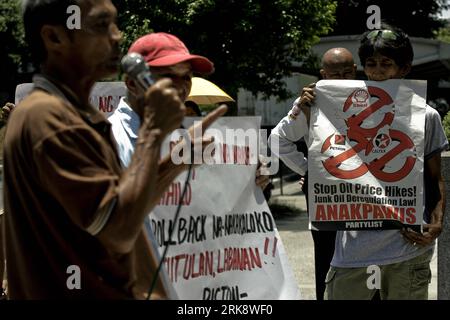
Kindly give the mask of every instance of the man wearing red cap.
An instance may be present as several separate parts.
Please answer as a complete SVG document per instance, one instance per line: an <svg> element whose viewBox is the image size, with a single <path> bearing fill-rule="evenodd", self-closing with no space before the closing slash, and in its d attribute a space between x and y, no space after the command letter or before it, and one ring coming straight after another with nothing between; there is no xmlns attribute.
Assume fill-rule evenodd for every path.
<svg viewBox="0 0 450 320"><path fill-rule="evenodd" d="M212 73L214 69L213 63L205 57L191 54L186 47L183 42L173 35L165 33L152 33L144 36L135 41L128 50L128 54L134 52L142 55L149 66L151 74L154 80L165 78L171 78L173 88L177 91L181 101L185 101L189 94L192 83L191 79L194 73L205 75ZM144 108L139 105L140 89L134 79L126 76L125 81L128 90L126 98L122 98L116 110L108 119L112 125L112 129L118 148L121 163L124 168L128 167L135 151L135 147L138 136L137 135L141 122L144 116ZM259 168L256 174L256 184L263 188L269 183L269 176L260 174ZM147 235L152 243L155 244L154 251L158 257L157 250L150 222L147 216L145 223L147 231ZM171 182L179 173L175 172L164 179L170 179ZM163 279L167 277L163 268L160 273ZM161 108L161 112L167 112L167 111ZM140 268L145 275L144 268Z"/></svg>
<svg viewBox="0 0 450 320"><path fill-rule="evenodd" d="M181 101L184 102L188 96L192 85L191 79L194 72L199 74L206 75L212 73L214 69L213 63L205 57L191 54L186 47L183 42L173 35L161 32L148 34L140 38L133 43L129 49L128 53L136 52L142 55L150 68L152 78L156 81L162 78L170 78L172 81L172 87L176 90ZM128 90L127 97L121 99L117 109L109 118L112 125L112 131L117 142L120 159L123 167L128 167L133 154L139 127L144 114L144 108L138 101L142 93L140 88L134 79L126 76L125 81ZM162 108L161 112L166 112Z"/></svg>
<svg viewBox="0 0 450 320"><path fill-rule="evenodd" d="M204 75L208 75L214 71L213 63L205 57L191 54L183 42L175 36L167 33L160 32L148 34L136 40L129 48L128 53L136 52L142 55L150 68L151 75L156 80L166 77L171 79L174 87L183 103L187 98L191 89L193 73ZM133 79L126 77L125 82L128 89L127 97L121 99L118 107L109 119L112 124L112 130L118 146L121 163L125 167L127 167L132 157L137 136L136 136L144 111L139 105L138 101L139 93L139 87ZM256 184L263 188L269 183L269 176L260 174L259 169L256 174Z"/></svg>
<svg viewBox="0 0 450 320"><path fill-rule="evenodd" d="M172 87L177 93L183 103L189 94L191 87L191 80L193 73L206 74L212 73L214 69L213 63L205 57L191 54L183 43L175 36L165 33L153 33L144 36L135 41L129 49L128 53L136 52L142 55L150 68L152 78L156 81L166 77L172 80ZM108 118L112 125L112 131L117 144L120 161L123 168L127 168L132 160L136 145L139 131L146 107L140 101L143 92L134 79L126 76L125 82L128 89L126 97L121 98L118 106L114 113ZM152 282L152 278L144 261L137 261L138 272L146 280L141 283L148 284ZM147 234L153 247L153 252L156 260L160 260L149 220L147 216L144 223L147 230ZM167 175L162 177L163 181L172 181L181 172L175 170L167 171ZM159 276L166 281L165 269L161 268ZM169 112L162 107L158 112ZM165 288L169 290L170 286Z"/></svg>

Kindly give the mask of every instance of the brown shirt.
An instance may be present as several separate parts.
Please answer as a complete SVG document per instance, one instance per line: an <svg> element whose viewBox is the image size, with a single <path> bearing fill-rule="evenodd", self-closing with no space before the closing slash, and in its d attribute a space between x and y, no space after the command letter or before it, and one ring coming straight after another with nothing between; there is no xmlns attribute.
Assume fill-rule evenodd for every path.
<svg viewBox="0 0 450 320"><path fill-rule="evenodd" d="M90 299L94 298L109 299L133 298L136 293L135 258L140 258L140 264L150 266L149 256L138 256L136 249L128 254L119 255L110 253L95 236L108 221L112 204L117 199L117 188L121 171L110 132L110 126L105 117L91 106L81 106L70 93L43 76L37 76L33 79L36 89L16 107L9 120L4 147L4 182L6 242L9 294L12 299L58 299L75 298ZM136 248L147 247L146 238L142 235L137 239ZM81 289L71 289L76 282L77 266L80 272Z"/></svg>

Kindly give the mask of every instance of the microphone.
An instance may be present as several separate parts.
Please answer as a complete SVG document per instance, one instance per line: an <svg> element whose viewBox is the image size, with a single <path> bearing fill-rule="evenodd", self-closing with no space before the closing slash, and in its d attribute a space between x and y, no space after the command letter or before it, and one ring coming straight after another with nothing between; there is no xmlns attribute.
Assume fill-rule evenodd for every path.
<svg viewBox="0 0 450 320"><path fill-rule="evenodd" d="M148 66L143 56L138 53L133 52L126 55L122 58L121 62L121 66L124 73L137 82L137 83L144 92L149 87L154 84L154 80L152 79L150 71Z"/></svg>

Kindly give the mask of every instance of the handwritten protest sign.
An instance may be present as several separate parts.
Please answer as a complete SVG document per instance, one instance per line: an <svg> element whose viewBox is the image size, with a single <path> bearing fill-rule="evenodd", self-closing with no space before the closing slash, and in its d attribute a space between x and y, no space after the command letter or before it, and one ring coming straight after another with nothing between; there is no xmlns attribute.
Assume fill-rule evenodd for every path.
<svg viewBox="0 0 450 320"><path fill-rule="evenodd" d="M94 86L91 92L90 97L90 103L100 111L104 113L107 116L111 115L118 105L121 97L126 95L126 85L122 82L97 82ZM19 85L16 87L15 102L16 105L32 91L33 85L32 83L25 83Z"/></svg>
<svg viewBox="0 0 450 320"><path fill-rule="evenodd" d="M244 117L219 119L206 134L215 135L216 155L223 164L205 165L193 169L191 180L187 184L186 198L181 199L181 194L186 178L186 173L179 176L160 200L159 204L149 216L156 241L162 254L165 245L169 244L168 254L164 261L168 277L180 299L228 300L233 299L296 299L300 297L297 286L273 218L260 188L255 185L256 164L250 164L251 150L245 140L245 134L238 134L238 141L234 142L226 138L226 131L232 129L252 130L256 133L259 126L259 118ZM183 205L179 220L175 225L173 220L177 205L181 200ZM169 234L173 228L173 237L169 241Z"/></svg>
<svg viewBox="0 0 450 320"><path fill-rule="evenodd" d="M169 296L173 298L215 300L248 299L300 299L300 293L273 218L260 188L255 185L256 163L251 163L250 158L258 155L252 154L246 132L253 132L257 136L260 119L252 117L220 118L206 133L215 137L217 159L223 164L205 165L193 169L191 178L187 185L186 197L180 199L186 178L186 173L180 175L173 182L149 217L150 224L145 227L153 234L149 238L162 255L165 246L169 245L168 254L164 262L163 282L169 290ZM95 85L90 96L90 103L108 116L115 110L121 97L127 93L123 82L100 82ZM22 100L32 89L32 84L20 84L16 90L16 103ZM179 220L174 224L174 216L177 205L181 202L183 206ZM174 143L165 143L161 154L167 154ZM227 130L233 131L232 138L237 133L237 140L227 140ZM186 118L184 126L188 128L195 118ZM173 236L169 240L169 234L173 229Z"/></svg>
<svg viewBox="0 0 450 320"><path fill-rule="evenodd" d="M308 167L309 175L309 192L310 220L312 227L321 230L337 230L386 229L399 228L406 224L414 229L420 229L423 216L423 186L424 140L426 82L413 80L392 80L380 82L349 80L345 81L328 80L318 82L316 88L316 104L311 110L310 143Z"/></svg>

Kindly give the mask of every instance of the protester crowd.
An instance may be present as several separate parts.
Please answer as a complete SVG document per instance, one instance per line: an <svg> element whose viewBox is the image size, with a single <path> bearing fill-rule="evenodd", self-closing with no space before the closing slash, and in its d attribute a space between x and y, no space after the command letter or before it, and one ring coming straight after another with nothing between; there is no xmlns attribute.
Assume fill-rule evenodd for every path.
<svg viewBox="0 0 450 320"><path fill-rule="evenodd" d="M2 108L1 124L7 124L4 146L3 166L4 213L0 215L1 238L0 274L10 299L165 299L170 297L162 279L164 272L157 270L160 256L149 243L148 215L177 176L192 169L188 164L173 164L170 155L160 160L162 141L174 130L181 127L185 116L202 116L198 107L187 100L194 75L207 75L214 72L214 63L205 57L191 54L185 44L174 35L162 32L147 34L133 42L127 53L140 53L155 83L147 86L141 84L141 78L131 73L124 76L127 94L109 119L89 104L89 94L95 82L116 73L119 67L121 34L116 24L117 10L109 0L80 1L83 24L81 30L66 30L64 1L50 0L46 1L30 0L25 2L23 15L26 38L40 71L33 78L33 91L16 106L8 104ZM312 231L315 253L316 299L427 299L430 277L430 262L436 240L442 231L445 193L441 171L441 152L447 149L448 145L438 112L427 105L425 119L424 189L425 193L424 233L416 232L409 229L366 231ZM408 36L400 29L384 24L379 29L369 30L362 35L358 55L368 80L379 81L404 78L411 70L414 53ZM272 131L270 142L275 136L280 142L277 156L290 168L306 178L302 190L307 195L307 155L297 150L296 142L302 140L309 147L310 108L315 105L315 83L304 88L289 112ZM332 48L323 55L320 73L323 79L356 79L356 67L352 54L346 48ZM77 265L83 270L82 290L68 290L66 284L66 266ZM203 135L204 131L227 111L222 105L202 119L202 135L200 143L206 149L214 140ZM375 264L381 268L382 288L370 289L367 285L367 267ZM269 178L258 168L255 174L255 185L270 193Z"/></svg>

